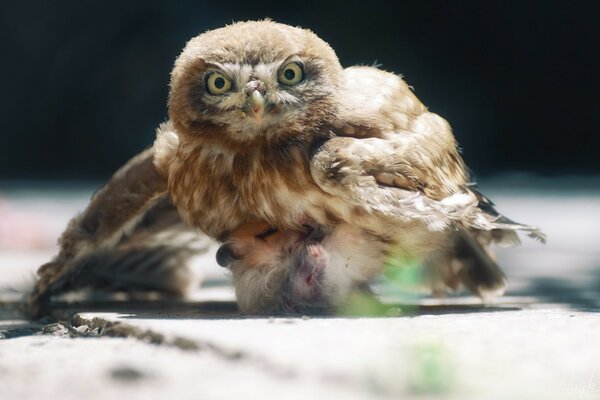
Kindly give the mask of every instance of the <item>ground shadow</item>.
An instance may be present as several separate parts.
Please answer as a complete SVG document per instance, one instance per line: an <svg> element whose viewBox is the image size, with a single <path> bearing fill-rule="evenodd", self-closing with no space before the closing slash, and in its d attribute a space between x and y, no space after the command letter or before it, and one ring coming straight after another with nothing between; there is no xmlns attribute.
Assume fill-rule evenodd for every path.
<svg viewBox="0 0 600 400"><path fill-rule="evenodd" d="M165 301L109 302L101 302L58 304L53 305L53 311L61 310L66 313L72 315L82 312L105 312L121 314L121 319L159 319L163 320L178 319L269 319L274 317L289 318L307 317L314 318L335 318L342 317L347 318L370 317L411 317L421 315L438 315L492 312L513 311L522 309L525 305L513 304L488 305L482 304L438 304L434 305L420 304L404 304L400 303L386 304L384 309L373 313L364 312L356 313L341 312L334 310L319 310L314 312L298 313L287 313L277 312L260 315L249 315L241 313L234 301L207 301L203 302Z"/></svg>
<svg viewBox="0 0 600 400"><path fill-rule="evenodd" d="M600 272L591 276L589 280L583 283L576 283L566 278L562 279L547 277L532 278L528 287L523 291L538 298L541 302L565 305L571 308L579 311L596 312L600 312Z"/></svg>

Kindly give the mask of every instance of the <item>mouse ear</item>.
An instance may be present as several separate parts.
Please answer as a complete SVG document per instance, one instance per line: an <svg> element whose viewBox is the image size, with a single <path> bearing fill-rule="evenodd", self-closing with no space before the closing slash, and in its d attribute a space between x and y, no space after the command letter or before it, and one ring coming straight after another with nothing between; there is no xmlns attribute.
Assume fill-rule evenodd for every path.
<svg viewBox="0 0 600 400"><path fill-rule="evenodd" d="M216 260L218 264L222 267L228 268L232 262L238 258L234 254L232 248L227 244L223 244L218 248L216 255Z"/></svg>

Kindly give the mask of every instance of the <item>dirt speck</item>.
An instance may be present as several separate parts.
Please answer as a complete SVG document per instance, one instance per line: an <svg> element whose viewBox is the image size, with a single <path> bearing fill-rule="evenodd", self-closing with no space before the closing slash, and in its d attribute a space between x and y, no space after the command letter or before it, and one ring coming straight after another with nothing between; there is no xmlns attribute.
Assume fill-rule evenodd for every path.
<svg viewBox="0 0 600 400"><path fill-rule="evenodd" d="M130 383L139 381L146 378L146 374L132 367L126 366L122 366L114 368L110 371L110 375L114 380L126 383Z"/></svg>

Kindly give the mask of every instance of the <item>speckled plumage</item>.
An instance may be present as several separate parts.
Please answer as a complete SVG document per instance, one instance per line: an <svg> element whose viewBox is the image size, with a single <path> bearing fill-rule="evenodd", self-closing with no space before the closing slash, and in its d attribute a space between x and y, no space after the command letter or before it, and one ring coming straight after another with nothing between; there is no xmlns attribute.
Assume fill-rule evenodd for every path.
<svg viewBox="0 0 600 400"><path fill-rule="evenodd" d="M445 120L427 110L398 76L370 67L341 68L335 54L328 45L309 31L267 21L236 24L206 33L191 40L178 59L173 70L169 105L170 121L160 131L156 146L159 152L164 135L173 137L178 142L156 160L158 168L168 179L170 196L185 220L214 237L223 238L240 224L255 220L263 220L282 229L296 229L307 215L323 224L352 219L364 214L369 219L381 210L357 200L355 186L364 182L422 192L428 199L441 200L462 190L468 179L449 127ZM242 109L247 97L241 90L254 78L266 86L267 109L264 121L256 125ZM276 70L290 60L300 60L308 76L298 87L290 88L276 83ZM223 96L211 96L203 86L206 70L216 70L229 73L235 88ZM371 202L383 201L382 206L395 207L376 192ZM349 167L355 175L349 180ZM352 155L349 148L358 148Z"/></svg>
<svg viewBox="0 0 600 400"><path fill-rule="evenodd" d="M171 198L185 221L214 237L225 240L241 225L261 221L287 232L299 230L309 220L320 226L350 225L359 232L374 236L394 249L410 256L430 260L437 268L449 270L454 255L452 245L456 232L485 249L494 241L513 242L517 240L514 229L522 229L539 236L535 228L500 220L497 214L479 206L480 195L469 186L469 178L450 127L445 119L427 110L400 76L371 67L342 68L333 50L310 31L267 21L239 23L200 35L190 41L176 62L172 76L169 106L170 120L159 132L155 146L158 152L167 138L173 142L157 159L157 167L168 181ZM286 272L282 265L271 262L259 272L238 264L234 270L239 296L259 299L269 279L284 280L272 271ZM481 259L474 264L494 269L496 280L479 289L474 282L470 288L481 295L501 291L505 282L502 274L484 250L470 254ZM250 93L243 90L256 81L266 100L265 118L257 123L250 118L246 106ZM297 61L305 69L306 79L292 88L277 82L278 70L291 61ZM202 78L212 71L218 71L231 79L233 86L227 93L218 96L210 95ZM431 286L451 286L452 276ZM244 279L243 274L254 274L254 279ZM248 310L257 311L250 304Z"/></svg>
<svg viewBox="0 0 600 400"><path fill-rule="evenodd" d="M520 229L543 239L538 229L513 222L497 214L490 202L472 187L449 124L443 118L427 110L400 76L371 67L342 68L332 47L310 31L266 20L237 23L202 34L190 40L176 61L172 72L168 105L170 119L159 127L151 155L156 171L125 179L118 174L109 182L108 189L130 184L139 187L147 178L152 189L146 196L133 196L141 207L131 204L119 218L119 224L101 223L90 234L94 238L66 246L78 250L72 254L63 248L61 262L41 272L44 292L61 272L65 254L76 260L95 248L105 248L125 236L153 200L167 193L185 223L219 240L229 241L244 224L264 224L289 233L301 231L306 223L329 228L329 232L353 232L353 237L367 237L379 254L399 251L414 257L432 260L430 264L448 271L457 253L454 238L458 235L482 251L471 251L473 268L496 268L488 253L491 242L512 243L519 241L514 231ZM241 276L251 270L252 264L237 269L238 292L258 302L270 274L267 267L283 270L259 256L254 263L268 265L250 281ZM107 210L117 211L112 190L95 198L95 204L70 224L64 239L85 228L82 221L97 220ZM469 288L481 295L503 289L503 273L495 271L495 280L479 288L474 281ZM301 69L301 80L292 84L282 82L283 71L290 63ZM207 86L212 74L222 77L219 94ZM446 276L440 284L452 287L453 278ZM259 311L248 305L247 311Z"/></svg>
<svg viewBox="0 0 600 400"><path fill-rule="evenodd" d="M222 238L241 223L258 219L283 228L295 228L302 214L336 215L336 209L322 210L324 193L314 182L310 175L308 152L314 142L332 136L324 124L335 116L337 109L335 93L342 69L333 51L327 44L308 31L268 21L236 24L200 35L189 42L176 62L172 75L169 105L170 122L158 136L172 130L177 136L179 143L175 151L157 160L157 166L168 179L171 197L185 220L212 236ZM251 80L259 80L265 88L266 107L264 120L259 124L251 120L243 110L247 97L243 90ZM306 77L305 83L293 87L285 87L277 83L277 71L290 60L302 60ZM220 96L210 95L204 87L204 77L207 70L218 70L228 74L234 85L230 92Z"/></svg>

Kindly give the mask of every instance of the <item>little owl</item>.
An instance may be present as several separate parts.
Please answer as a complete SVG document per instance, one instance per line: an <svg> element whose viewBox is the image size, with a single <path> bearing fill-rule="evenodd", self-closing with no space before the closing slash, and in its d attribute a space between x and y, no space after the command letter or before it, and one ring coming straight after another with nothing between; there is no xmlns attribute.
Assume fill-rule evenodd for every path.
<svg viewBox="0 0 600 400"><path fill-rule="evenodd" d="M299 267L309 286L322 284L314 271L337 267L341 259L362 258L351 278L343 277L343 271L333 275L348 288L357 287L382 271L387 256L419 259L428 270L437 271L429 285L436 293L463 284L483 298L503 291L506 278L491 258L490 245L518 243L517 229L544 240L538 229L513 222L497 213L490 201L473 188L448 122L427 109L399 76L370 66L342 68L332 47L308 30L265 20L237 23L199 35L188 42L173 66L168 104L169 120L159 127L154 147L129 162L93 199L87 210L72 221L62 238L60 255L40 270L40 280L32 298L34 303L60 288L89 252L106 251L127 239L145 213L168 196L185 224L225 243L220 254L224 264L231 264L241 309L247 312L273 311L285 296L287 306L294 302L296 289L304 302L312 288L293 288ZM308 302L344 301L337 296L308 296ZM260 244L274 234L281 238L270 250ZM282 251L286 260L317 260L310 262L278 262ZM330 254L342 254L331 260Z"/></svg>

